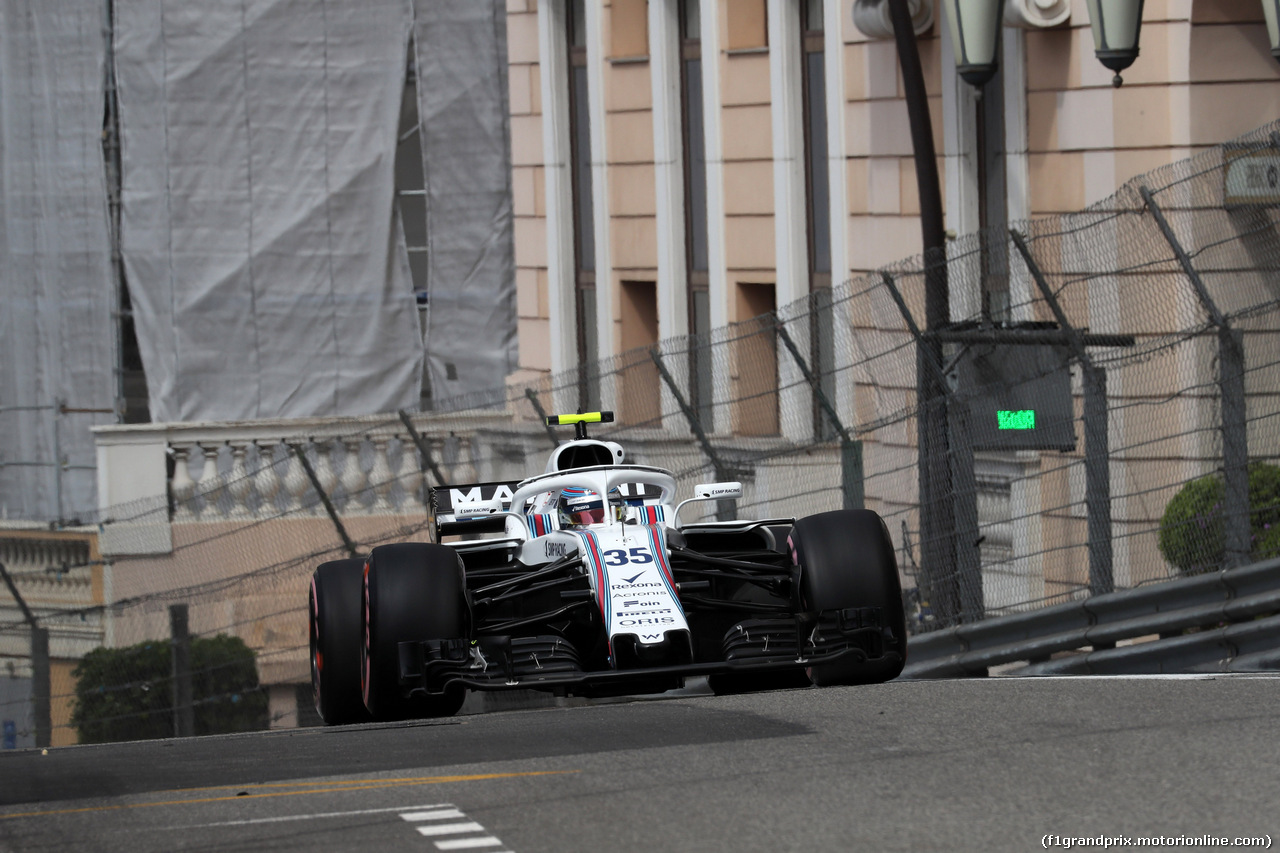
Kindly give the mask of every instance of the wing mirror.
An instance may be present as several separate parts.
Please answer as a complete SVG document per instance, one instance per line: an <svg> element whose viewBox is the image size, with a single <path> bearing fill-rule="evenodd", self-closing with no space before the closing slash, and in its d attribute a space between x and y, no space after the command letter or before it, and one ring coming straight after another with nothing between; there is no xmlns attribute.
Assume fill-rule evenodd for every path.
<svg viewBox="0 0 1280 853"><path fill-rule="evenodd" d="M722 483L701 484L695 485L695 500L715 500L738 499L742 497L743 490L740 482L724 482Z"/></svg>
<svg viewBox="0 0 1280 853"><path fill-rule="evenodd" d="M741 498L743 493L741 482L722 482L720 483L699 484L694 487L694 497L685 500L678 505L673 516L673 526L679 528L679 514L682 508L691 502L713 500L735 500Z"/></svg>

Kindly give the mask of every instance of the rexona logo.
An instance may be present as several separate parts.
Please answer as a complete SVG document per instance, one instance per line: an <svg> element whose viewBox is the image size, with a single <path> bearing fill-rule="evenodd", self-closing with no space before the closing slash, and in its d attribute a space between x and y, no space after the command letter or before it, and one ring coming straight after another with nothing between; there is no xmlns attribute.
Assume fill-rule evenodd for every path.
<svg viewBox="0 0 1280 853"><path fill-rule="evenodd" d="M661 589L663 585L659 583L650 583L621 584L613 587L614 593L612 597L617 598L637 594L634 592L621 590Z"/></svg>
<svg viewBox="0 0 1280 853"><path fill-rule="evenodd" d="M630 578L623 578L623 581L628 584L632 584L635 583L636 579L640 577L645 572L641 571L643 572L638 573Z"/></svg>

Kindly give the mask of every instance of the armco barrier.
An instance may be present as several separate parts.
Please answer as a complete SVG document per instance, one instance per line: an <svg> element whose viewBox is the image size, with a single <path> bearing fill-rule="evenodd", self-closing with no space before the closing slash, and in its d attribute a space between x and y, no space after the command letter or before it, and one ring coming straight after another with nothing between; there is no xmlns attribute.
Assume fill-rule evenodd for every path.
<svg viewBox="0 0 1280 853"><path fill-rule="evenodd" d="M1022 614L995 618L914 637L909 644L905 678L983 677L994 666L1026 661L1029 665L1007 673L1016 675L1222 671L1257 671L1280 667L1280 614L1280 579L1280 559L1271 559L1251 565L1093 597ZM1154 635L1159 639L1117 647L1120 642ZM1052 654L1086 649L1090 651L1050 660Z"/></svg>

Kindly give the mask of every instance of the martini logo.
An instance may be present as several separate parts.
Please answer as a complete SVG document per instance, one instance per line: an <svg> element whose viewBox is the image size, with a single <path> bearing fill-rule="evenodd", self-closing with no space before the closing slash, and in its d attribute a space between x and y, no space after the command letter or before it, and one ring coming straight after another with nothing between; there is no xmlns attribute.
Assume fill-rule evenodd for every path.
<svg viewBox="0 0 1280 853"><path fill-rule="evenodd" d="M450 488L449 493L451 505L457 508L460 504L471 503L476 503L497 497L501 499L504 505L510 504L513 495L511 489L505 484L498 484L491 495L484 495L480 485L473 486L465 491L460 488Z"/></svg>

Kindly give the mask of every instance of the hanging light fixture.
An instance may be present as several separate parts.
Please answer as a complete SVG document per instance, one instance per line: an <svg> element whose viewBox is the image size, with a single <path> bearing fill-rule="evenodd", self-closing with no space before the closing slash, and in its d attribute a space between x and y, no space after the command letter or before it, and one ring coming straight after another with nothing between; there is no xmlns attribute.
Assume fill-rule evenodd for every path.
<svg viewBox="0 0 1280 853"><path fill-rule="evenodd" d="M1144 0L1086 0L1095 44L1095 55L1104 66L1114 71L1113 85L1117 87L1123 83L1120 72L1132 65L1139 53L1139 38Z"/></svg>
<svg viewBox="0 0 1280 853"><path fill-rule="evenodd" d="M1280 0L1262 0L1263 10L1268 32L1272 56L1280 62Z"/></svg>
<svg viewBox="0 0 1280 853"><path fill-rule="evenodd" d="M995 73L998 67L996 52L1004 4L1003 0L945 0L958 74L967 82L980 89Z"/></svg>

